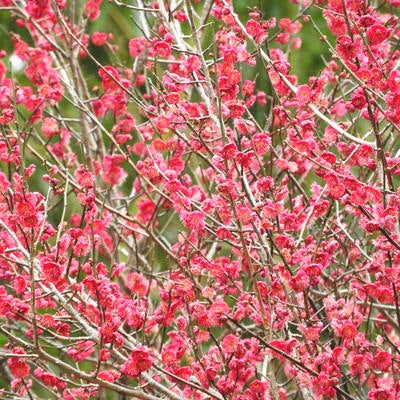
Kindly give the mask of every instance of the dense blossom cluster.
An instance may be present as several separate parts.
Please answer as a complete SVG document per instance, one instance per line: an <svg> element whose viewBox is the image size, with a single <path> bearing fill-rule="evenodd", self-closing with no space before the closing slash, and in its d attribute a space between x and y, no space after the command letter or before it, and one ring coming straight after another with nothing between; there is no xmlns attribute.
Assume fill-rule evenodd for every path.
<svg viewBox="0 0 400 400"><path fill-rule="evenodd" d="M268 400L312 399L400 400L400 66L398 1L337 0L291 1L296 16L268 19L256 8L239 17L231 0L111 1L111 6L132 12L141 33L125 42L128 60L120 59L113 32L93 32L91 25L100 17L105 4L100 0L88 0L80 10L73 0L0 0L0 9L13 19L12 50L0 49L0 239L0 337L6 362L0 364L2 394L28 398L75 399L106 398L112 393L148 400L167 399ZM320 72L301 83L292 69L291 53L302 51L302 30L310 25L330 54ZM100 63L96 54L99 48L113 61ZM90 76L88 64L99 76Z"/></svg>

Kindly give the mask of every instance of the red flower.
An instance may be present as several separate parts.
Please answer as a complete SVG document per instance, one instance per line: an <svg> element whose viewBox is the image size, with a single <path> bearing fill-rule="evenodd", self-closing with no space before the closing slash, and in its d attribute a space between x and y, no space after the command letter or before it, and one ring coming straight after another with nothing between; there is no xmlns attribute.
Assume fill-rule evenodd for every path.
<svg viewBox="0 0 400 400"><path fill-rule="evenodd" d="M10 371L15 378L23 378L29 375L30 372L30 368L28 364L27 365L27 360L23 357L11 357L7 360L7 364L10 370ZM24 354L24 351L20 348L14 348L12 353L19 354Z"/></svg>
<svg viewBox="0 0 400 400"><path fill-rule="evenodd" d="M271 139L267 134L263 133L258 133L254 135L252 139L253 141L254 151L255 149L256 154L260 155L264 154L268 152L270 148Z"/></svg>
<svg viewBox="0 0 400 400"><path fill-rule="evenodd" d="M142 275L138 273L135 272L129 273L126 278L126 286L129 288L132 293L137 294L142 297L143 296L149 291L149 281Z"/></svg>
<svg viewBox="0 0 400 400"><path fill-rule="evenodd" d="M381 43L389 36L389 32L388 29L384 26L379 24L375 24L367 30L367 36L369 43L373 46L377 45Z"/></svg>
<svg viewBox="0 0 400 400"><path fill-rule="evenodd" d="M221 346L224 351L228 354L234 353L238 345L239 341L238 337L232 334L227 334L229 335L225 336L222 342Z"/></svg>
<svg viewBox="0 0 400 400"><path fill-rule="evenodd" d="M381 371L388 371L390 367L392 364L392 359L390 354L386 351L378 350L375 354L374 359L373 357L372 364L373 368L374 368Z"/></svg>
<svg viewBox="0 0 400 400"><path fill-rule="evenodd" d="M255 37L256 36L262 32L262 29L260 23L257 21L252 19L246 22L246 30L248 34Z"/></svg>
<svg viewBox="0 0 400 400"><path fill-rule="evenodd" d="M183 224L188 228L196 231L200 231L204 229L205 227L205 218L204 214L200 211L196 211L190 212L183 211L181 216Z"/></svg>
<svg viewBox="0 0 400 400"><path fill-rule="evenodd" d="M395 400L395 392L394 388L388 389L383 388L380 388L376 389L372 389L368 394L368 399L371 400Z"/></svg>
<svg viewBox="0 0 400 400"><path fill-rule="evenodd" d="M44 119L42 125L42 130L43 134L46 138L50 138L54 136L55 134L59 132L59 129L58 124L56 119L50 117Z"/></svg>
<svg viewBox="0 0 400 400"><path fill-rule="evenodd" d="M92 21L96 20L100 15L100 8L101 0L89 0L85 5L85 12L88 19Z"/></svg>
<svg viewBox="0 0 400 400"><path fill-rule="evenodd" d="M141 346L136 349L132 351L130 358L121 366L121 371L127 376L133 378L137 377L140 373L148 370L152 365L152 358L149 353L148 349L142 346Z"/></svg>
<svg viewBox="0 0 400 400"><path fill-rule="evenodd" d="M113 382L117 379L119 379L121 374L117 371L113 370L103 370L98 373L97 377L102 380L109 382Z"/></svg>
<svg viewBox="0 0 400 400"><path fill-rule="evenodd" d="M124 180L126 176L126 173L123 168L119 167L123 162L125 158L121 155L117 154L113 155L106 154L103 159L103 173L102 177L104 181L111 186L116 185L120 185Z"/></svg>
<svg viewBox="0 0 400 400"><path fill-rule="evenodd" d="M171 54L171 48L170 44L165 41L156 41L154 44L154 49L155 53L161 57L169 57Z"/></svg>
<svg viewBox="0 0 400 400"><path fill-rule="evenodd" d="M74 361L79 362L84 360L92 354L95 350L95 345L93 341L87 340L88 341L84 341L73 347L70 347L67 351L67 353Z"/></svg>
<svg viewBox="0 0 400 400"><path fill-rule="evenodd" d="M54 262L50 261L46 261L41 264L42 272L46 281L50 282L55 284L61 280L62 276L62 267L58 264Z"/></svg>
<svg viewBox="0 0 400 400"><path fill-rule="evenodd" d="M91 39L93 44L96 46L101 46L105 44L108 38L108 37L107 33L103 32L94 32L92 35Z"/></svg>
<svg viewBox="0 0 400 400"><path fill-rule="evenodd" d="M16 276L16 277L13 284L15 292L18 294L20 294L24 293L25 289L26 289L28 284L27 280L23 277L19 275L20 276Z"/></svg>
<svg viewBox="0 0 400 400"><path fill-rule="evenodd" d="M343 338L348 339L353 339L357 334L357 329L355 325L353 323L349 322L345 322L342 327L340 333Z"/></svg>

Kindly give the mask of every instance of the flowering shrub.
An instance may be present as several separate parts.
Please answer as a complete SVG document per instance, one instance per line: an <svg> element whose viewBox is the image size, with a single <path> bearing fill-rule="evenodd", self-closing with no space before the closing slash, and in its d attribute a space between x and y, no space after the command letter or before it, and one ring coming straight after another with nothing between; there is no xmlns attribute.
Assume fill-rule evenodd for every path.
<svg viewBox="0 0 400 400"><path fill-rule="evenodd" d="M398 1L329 0L293 1L297 16L269 19L255 8L240 16L231 0L112 1L111 5L131 13L141 32L120 48L115 43L116 32L103 32L91 27L101 16L106 2L90 0L80 6L71 0L0 0L0 10L13 19L12 50L1 49L0 76L0 338L2 345L2 396L61 399L119 398L162 399L272 400L299 399L400 399L400 177L400 66ZM292 70L291 54L307 58L302 45L304 27L314 31L327 51L321 71L302 82ZM99 61L99 48L110 62Z"/></svg>

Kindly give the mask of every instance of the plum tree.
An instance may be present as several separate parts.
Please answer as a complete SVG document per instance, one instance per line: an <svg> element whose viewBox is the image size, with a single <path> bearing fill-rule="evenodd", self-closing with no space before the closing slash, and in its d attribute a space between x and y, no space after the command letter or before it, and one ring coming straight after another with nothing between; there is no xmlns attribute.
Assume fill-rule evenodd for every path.
<svg viewBox="0 0 400 400"><path fill-rule="evenodd" d="M0 35L12 45L0 50L0 289L1 398L54 399L214 399L221 400L350 399L400 399L400 242L399 238L400 182L400 82L398 1L332 0L290 1L295 14L273 17L252 6L238 14L239 5L227 0L110 1L92 0L82 3L71 0L0 0L0 11L7 16L12 31ZM298 80L291 59L306 60L304 28L319 38L325 51L319 72ZM137 33L124 42L113 23L95 31L94 23L112 8L132 14Z"/></svg>

